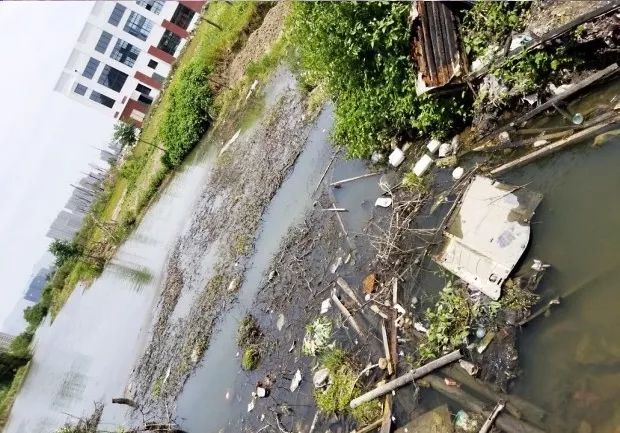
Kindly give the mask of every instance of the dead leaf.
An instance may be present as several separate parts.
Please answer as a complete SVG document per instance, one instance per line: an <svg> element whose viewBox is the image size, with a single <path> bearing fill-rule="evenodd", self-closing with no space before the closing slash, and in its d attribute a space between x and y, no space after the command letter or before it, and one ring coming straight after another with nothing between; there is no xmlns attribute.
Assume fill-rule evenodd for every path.
<svg viewBox="0 0 620 433"><path fill-rule="evenodd" d="M363 292L366 294L370 294L374 292L376 277L374 273L370 274L364 278L362 285Z"/></svg>

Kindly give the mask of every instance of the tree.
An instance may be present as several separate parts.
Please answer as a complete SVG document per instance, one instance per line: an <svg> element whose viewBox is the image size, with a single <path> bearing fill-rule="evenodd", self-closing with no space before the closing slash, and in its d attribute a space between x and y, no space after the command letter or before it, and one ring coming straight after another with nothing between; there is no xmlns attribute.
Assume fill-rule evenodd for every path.
<svg viewBox="0 0 620 433"><path fill-rule="evenodd" d="M23 318L27 321L31 328L35 328L41 323L43 319L46 315L48 310L46 306L40 302L36 304L25 308L23 312Z"/></svg>
<svg viewBox="0 0 620 433"><path fill-rule="evenodd" d="M27 330L22 333L16 336L11 342L9 348L9 352L13 355L26 358L30 356L30 344L32 341L34 334L31 330Z"/></svg>
<svg viewBox="0 0 620 433"><path fill-rule="evenodd" d="M136 127L129 123L119 121L114 127L113 139L119 142L123 147L127 146L132 147L136 142Z"/></svg>
<svg viewBox="0 0 620 433"><path fill-rule="evenodd" d="M6 352L2 351L0 354L0 383L7 383L11 381L15 375L16 371L23 366L30 360L30 356L20 356L16 355Z"/></svg>
<svg viewBox="0 0 620 433"><path fill-rule="evenodd" d="M50 245L49 250L56 258L56 267L62 266L67 260L75 258L81 254L81 250L75 243L59 240L54 240Z"/></svg>

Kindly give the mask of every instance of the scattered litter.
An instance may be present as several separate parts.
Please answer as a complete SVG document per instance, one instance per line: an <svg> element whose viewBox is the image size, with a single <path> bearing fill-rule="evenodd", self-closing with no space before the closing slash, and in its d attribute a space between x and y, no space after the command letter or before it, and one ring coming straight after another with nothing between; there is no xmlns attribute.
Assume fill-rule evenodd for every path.
<svg viewBox="0 0 620 433"><path fill-rule="evenodd" d="M464 169L461 167L457 167L453 170L452 175L453 179L457 180L461 179L464 174Z"/></svg>
<svg viewBox="0 0 620 433"><path fill-rule="evenodd" d="M375 206L386 208L392 205L392 198L388 197L380 197L376 199Z"/></svg>
<svg viewBox="0 0 620 433"><path fill-rule="evenodd" d="M485 335L485 336L480 342L477 347L477 352L481 354L485 351L495 336L495 332L490 332Z"/></svg>
<svg viewBox="0 0 620 433"><path fill-rule="evenodd" d="M483 62L480 58L477 58L472 62L471 66L471 70L472 72L476 72L480 70L484 67L484 63Z"/></svg>
<svg viewBox="0 0 620 433"><path fill-rule="evenodd" d="M330 271L332 274L336 273L339 268L341 265L343 260L342 257L339 256L330 266Z"/></svg>
<svg viewBox="0 0 620 433"><path fill-rule="evenodd" d="M248 413L252 411L255 407L255 400L253 399L248 403L247 407L247 411Z"/></svg>
<svg viewBox="0 0 620 433"><path fill-rule="evenodd" d="M486 334L486 330L482 327L478 327L476 331L476 337L479 339L483 339Z"/></svg>
<svg viewBox="0 0 620 433"><path fill-rule="evenodd" d="M551 83L549 85L549 90L556 96L564 93L570 89L574 85L572 84L564 84L559 86L555 86L555 84Z"/></svg>
<svg viewBox="0 0 620 433"><path fill-rule="evenodd" d="M532 93L534 94L527 95L523 97L523 100L531 105L533 105L537 103L538 101L538 94L536 93Z"/></svg>
<svg viewBox="0 0 620 433"><path fill-rule="evenodd" d="M419 177L421 177L430 167L433 161L433 160L429 155L425 154L416 162L412 170L415 175Z"/></svg>
<svg viewBox="0 0 620 433"><path fill-rule="evenodd" d="M324 316L320 316L306 327L306 334L304 338L302 350L304 354L310 355L314 356L326 348L330 342L332 329L332 322Z"/></svg>
<svg viewBox="0 0 620 433"><path fill-rule="evenodd" d="M393 307L401 314L403 315L407 313L406 312L405 308L400 305L401 304L396 303Z"/></svg>
<svg viewBox="0 0 620 433"><path fill-rule="evenodd" d="M296 346L296 340L293 340L293 341L290 348L289 348L288 352L291 353L292 353Z"/></svg>
<svg viewBox="0 0 620 433"><path fill-rule="evenodd" d="M277 275L277 271L276 270L272 270L269 274L268 279L268 281L272 281L275 277Z"/></svg>
<svg viewBox="0 0 620 433"><path fill-rule="evenodd" d="M321 388L327 385L327 384L329 377L329 369L325 368L322 368L314 373L313 378L313 383L316 389L317 388Z"/></svg>
<svg viewBox="0 0 620 433"><path fill-rule="evenodd" d="M412 420L404 426L396 430L395 433L452 433L454 430L452 423L451 416L447 405L443 405L423 414L414 416Z"/></svg>
<svg viewBox="0 0 620 433"><path fill-rule="evenodd" d="M452 139L451 142L452 154L455 155L456 155L458 150L460 146L460 140L459 135L455 135Z"/></svg>
<svg viewBox="0 0 620 433"><path fill-rule="evenodd" d="M539 272L550 267L550 265L548 264L543 263L542 261L538 259L534 259L532 264L531 269L536 271Z"/></svg>
<svg viewBox="0 0 620 433"><path fill-rule="evenodd" d="M473 363L462 359L458 361L460 366L471 376L472 376L476 375L479 369L478 366Z"/></svg>
<svg viewBox="0 0 620 433"><path fill-rule="evenodd" d="M378 182L379 187L382 191L386 193L390 193L401 184L401 177L396 173L392 171L382 175Z"/></svg>
<svg viewBox="0 0 620 433"><path fill-rule="evenodd" d="M255 80L251 86L246 96L245 100L247 101L250 97L256 88L259 82L258 80Z"/></svg>
<svg viewBox="0 0 620 433"><path fill-rule="evenodd" d="M385 155L383 153L376 151L372 154L371 158L371 162L375 164L380 163L385 157Z"/></svg>
<svg viewBox="0 0 620 433"><path fill-rule="evenodd" d="M549 144L549 141L544 139L539 139L541 140L536 140L533 144L534 147L538 147L543 146Z"/></svg>
<svg viewBox="0 0 620 433"><path fill-rule="evenodd" d="M580 125L583 123L584 119L583 115L580 113L578 112L574 114L571 119L572 123L576 125Z"/></svg>
<svg viewBox="0 0 620 433"><path fill-rule="evenodd" d="M230 400L232 395L231 391L229 390L227 390L225 394L225 398L226 400Z"/></svg>
<svg viewBox="0 0 620 433"><path fill-rule="evenodd" d="M263 398L267 396L267 390L264 388L260 386L256 388L256 394L259 398Z"/></svg>
<svg viewBox="0 0 620 433"><path fill-rule="evenodd" d="M509 51L512 51L520 47L522 47L532 41L532 37L530 35L526 34L518 34L513 36L511 42L510 46Z"/></svg>
<svg viewBox="0 0 620 433"><path fill-rule="evenodd" d="M285 318L284 314L280 313L277 320L276 324L278 331L281 331L285 323Z"/></svg>
<svg viewBox="0 0 620 433"><path fill-rule="evenodd" d="M446 377L445 379L444 377L444 381L447 386L451 386L458 387L460 386L459 383L454 380L450 378Z"/></svg>
<svg viewBox="0 0 620 433"><path fill-rule="evenodd" d="M477 433L479 425L477 420L466 412L462 410L459 410L456 415L455 420L455 425L456 429L465 433Z"/></svg>
<svg viewBox="0 0 620 433"><path fill-rule="evenodd" d="M320 314L325 314L330 310L331 306L331 300L332 299L328 298L324 300L323 300L321 304Z"/></svg>
<svg viewBox="0 0 620 433"><path fill-rule="evenodd" d="M397 167L404 161L405 157L404 153L401 149L397 148L393 150L393 151L389 156L389 162L393 167Z"/></svg>
<svg viewBox="0 0 620 433"><path fill-rule="evenodd" d="M451 144L449 143L442 143L439 148L438 156L441 158L442 158L448 155L450 152L452 148Z"/></svg>
<svg viewBox="0 0 620 433"><path fill-rule="evenodd" d="M441 142L440 141L436 139L432 139L426 146L430 153L433 154L440 148L441 144Z"/></svg>
<svg viewBox="0 0 620 433"><path fill-rule="evenodd" d="M362 283L362 289L364 293L368 295L372 293L374 291L376 279L376 275L373 273L367 275L364 279Z"/></svg>
<svg viewBox="0 0 620 433"><path fill-rule="evenodd" d="M417 305L419 301L417 297L415 296L414 295L411 299L411 305L413 306Z"/></svg>
<svg viewBox="0 0 620 433"><path fill-rule="evenodd" d="M420 322L414 322L414 329L418 331L423 333L427 333L428 331L428 329Z"/></svg>
<svg viewBox="0 0 620 433"><path fill-rule="evenodd" d="M500 144L506 144L510 143L511 140L510 135L507 131L502 131L498 136L498 141L499 139Z"/></svg>
<svg viewBox="0 0 620 433"><path fill-rule="evenodd" d="M302 380L302 376L300 370L298 369L295 374L292 380L290 387L290 391L293 392L298 388Z"/></svg>
<svg viewBox="0 0 620 433"><path fill-rule="evenodd" d="M344 264L348 264L350 261L352 257L351 253L349 253L345 259L344 262Z"/></svg>
<svg viewBox="0 0 620 433"><path fill-rule="evenodd" d="M229 149L229 148L237 139L240 136L241 130L238 130L233 136L222 148L219 153L220 156Z"/></svg>
<svg viewBox="0 0 620 433"><path fill-rule="evenodd" d="M239 278L236 277L231 280L228 286L227 290L229 293L233 293L237 291L239 287Z"/></svg>

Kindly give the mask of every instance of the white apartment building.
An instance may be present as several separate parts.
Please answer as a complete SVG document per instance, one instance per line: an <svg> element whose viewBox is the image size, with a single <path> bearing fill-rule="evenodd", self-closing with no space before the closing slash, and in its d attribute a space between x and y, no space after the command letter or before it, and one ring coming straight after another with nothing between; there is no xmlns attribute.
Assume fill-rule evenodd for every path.
<svg viewBox="0 0 620 433"><path fill-rule="evenodd" d="M170 72L172 65L186 42L190 32L195 26L205 1L182 1L139 0L135 1L96 1L84 27L54 89L79 102L106 112L118 119L140 126L150 105L160 92L163 82Z"/></svg>

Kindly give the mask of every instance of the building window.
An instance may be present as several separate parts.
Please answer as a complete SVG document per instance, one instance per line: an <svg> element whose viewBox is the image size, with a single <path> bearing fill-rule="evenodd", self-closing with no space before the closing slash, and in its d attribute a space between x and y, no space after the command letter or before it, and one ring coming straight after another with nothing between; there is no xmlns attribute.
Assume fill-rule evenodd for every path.
<svg viewBox="0 0 620 433"><path fill-rule="evenodd" d="M128 76L128 75L106 64L97 82L117 92L120 92Z"/></svg>
<svg viewBox="0 0 620 433"><path fill-rule="evenodd" d="M112 12L108 21L108 23L114 26L118 26L123 16L126 9L126 7L118 3L117 3L114 8Z"/></svg>
<svg viewBox="0 0 620 433"><path fill-rule="evenodd" d="M152 90L148 87L142 84L138 84L136 88L136 90L144 95L149 95L151 91Z"/></svg>
<svg viewBox="0 0 620 433"><path fill-rule="evenodd" d="M138 48L132 45L125 41L118 39L114 48L111 54L111 58L120 62L130 67L133 67L138 56L140 52Z"/></svg>
<svg viewBox="0 0 620 433"><path fill-rule="evenodd" d="M159 74L153 72L152 77L154 79L161 84L162 83L165 81L165 77Z"/></svg>
<svg viewBox="0 0 620 433"><path fill-rule="evenodd" d="M149 20L143 16L132 11L123 29L130 34L144 41L146 40L149 34L153 27L153 22Z"/></svg>
<svg viewBox="0 0 620 433"><path fill-rule="evenodd" d="M172 17L170 22L184 29L188 28L195 13L194 11L183 5L179 4Z"/></svg>
<svg viewBox="0 0 620 433"><path fill-rule="evenodd" d="M166 29L158 45L158 48L171 55L174 56L177 48L181 41L181 38L177 35Z"/></svg>
<svg viewBox="0 0 620 433"><path fill-rule="evenodd" d="M141 6L155 14L159 14L161 12L164 2L165 1L157 0L137 0L136 3Z"/></svg>
<svg viewBox="0 0 620 433"><path fill-rule="evenodd" d="M115 100L107 96L93 90L90 95L89 99L96 102L109 108L111 108L114 106Z"/></svg>
<svg viewBox="0 0 620 433"><path fill-rule="evenodd" d="M156 69L158 65L158 62L152 59L149 61L147 66L152 69Z"/></svg>
<svg viewBox="0 0 620 433"><path fill-rule="evenodd" d="M74 93L75 93L79 95L84 96L87 90L87 87L83 85L78 83L74 89Z"/></svg>
<svg viewBox="0 0 620 433"><path fill-rule="evenodd" d="M95 50L101 53L105 53L108 47L110 42L111 42L112 36L111 34L105 31L103 31L95 47Z"/></svg>
<svg viewBox="0 0 620 433"><path fill-rule="evenodd" d="M138 97L138 101L148 105L151 105L153 101L153 98L147 95L142 94Z"/></svg>
<svg viewBox="0 0 620 433"><path fill-rule="evenodd" d="M82 74L85 77L89 79L93 78L94 75L100 63L99 61L91 57L88 62Z"/></svg>

